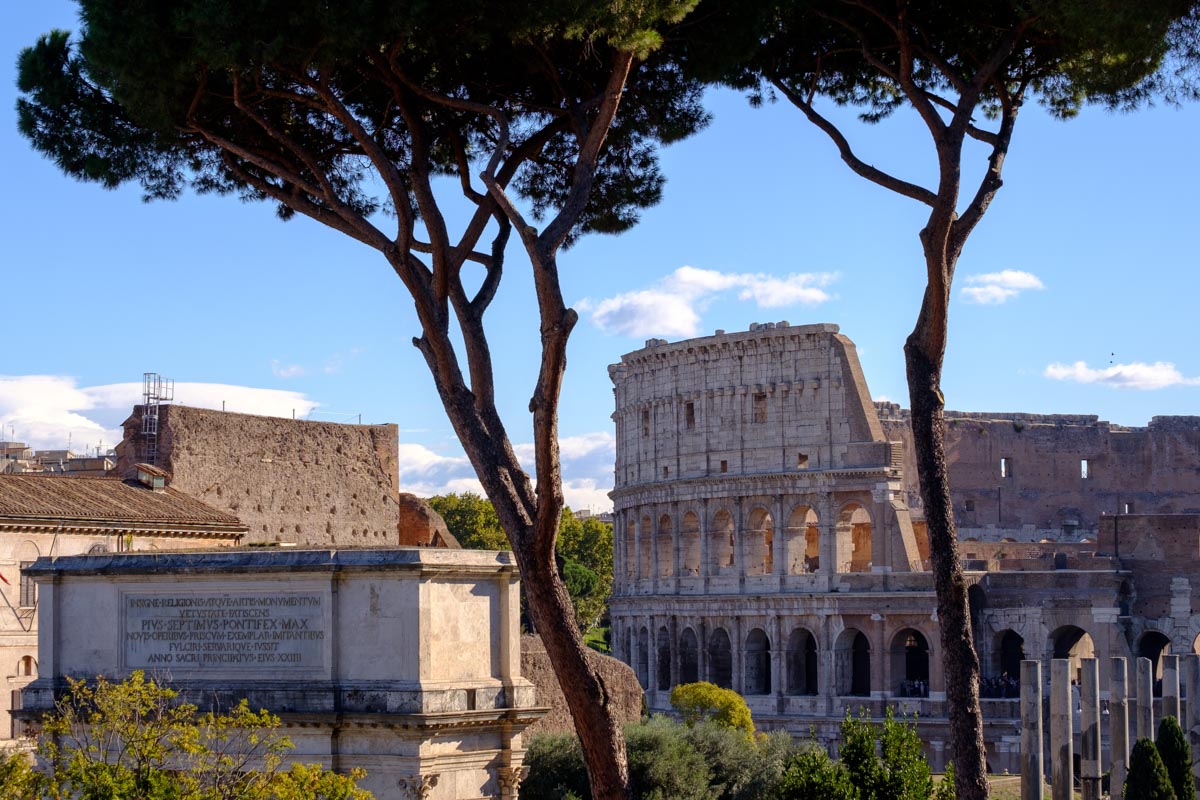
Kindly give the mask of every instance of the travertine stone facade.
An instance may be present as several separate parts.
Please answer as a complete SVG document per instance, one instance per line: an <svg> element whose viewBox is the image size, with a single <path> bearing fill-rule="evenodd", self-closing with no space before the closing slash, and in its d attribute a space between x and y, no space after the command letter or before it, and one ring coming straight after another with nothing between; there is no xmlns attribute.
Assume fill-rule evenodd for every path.
<svg viewBox="0 0 1200 800"><path fill-rule="evenodd" d="M398 429L396 425L352 425L229 413L176 405L160 406L157 464L171 473L174 487L238 517L249 529L246 542L341 546L389 546L398 542ZM127 476L140 458L142 408L138 405L124 424L126 437L118 448L118 475Z"/></svg>
<svg viewBox="0 0 1200 800"><path fill-rule="evenodd" d="M946 449L956 518L962 538L994 538L1017 531L1019 539L1071 541L1086 537L1095 540L1103 515L1200 513L1200 417L1154 417L1147 427L1124 427L1087 415L1049 415L947 411ZM905 442L905 463L915 463L908 412L889 402L876 404L888 438ZM919 483L914 469L905 472L906 498L916 514L920 508Z"/></svg>
<svg viewBox="0 0 1200 800"><path fill-rule="evenodd" d="M66 678L122 677L139 668L176 688L187 701L227 708L241 699L280 716L284 731L296 746L292 758L340 771L365 768L364 786L379 800L516 800L524 752L523 730L540 716L532 684L521 675L518 577L511 553L419 548L331 550L259 549L246 551L41 559L28 569L41 590L38 679L24 689L24 718L33 723L67 688Z"/></svg>
<svg viewBox="0 0 1200 800"><path fill-rule="evenodd" d="M885 707L919 714L927 754L938 769L949 755L940 632L922 520L908 509L917 487L906 418L889 404L881 425L850 342L832 325L775 325L670 344L656 339L610 368L616 396L615 585L612 608L614 652L635 669L652 710L668 710L670 687L705 679L743 693L759 725L815 735L836 747L838 725L849 709L882 716ZM975 638L984 680L985 735L991 769L1019 771L1017 679L1022 658L1050 659L1100 657L1102 685L1107 685L1108 657L1147 656L1161 669L1163 654L1194 651L1200 631L1200 514L1101 516L1108 491L1126 497L1119 473L1128 462L1137 489L1127 510L1189 509L1200 493L1193 422L1155 422L1145 434L1117 431L1091 418L1034 418L1023 415L954 415L949 440L956 511L972 497L980 514L994 461L1006 456L1015 511L983 542L960 532ZM1042 517L1089 525L1093 541L1039 541ZM1163 480L1161 496L1153 489L1170 464L1184 472ZM1094 460L1089 478L1079 478L1080 458ZM1003 443L994 451L975 441ZM1063 476L1074 465L1075 486Z"/></svg>

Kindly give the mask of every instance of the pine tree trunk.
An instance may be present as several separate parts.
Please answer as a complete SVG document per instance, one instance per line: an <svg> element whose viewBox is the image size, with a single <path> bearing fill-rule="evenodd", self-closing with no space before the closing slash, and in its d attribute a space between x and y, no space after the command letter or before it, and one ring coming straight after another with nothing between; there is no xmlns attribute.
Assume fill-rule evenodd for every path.
<svg viewBox="0 0 1200 800"><path fill-rule="evenodd" d="M915 328L905 344L905 357L910 396L912 430L929 541L943 651L943 666L955 778L956 797L960 800L985 800L988 796L985 750L979 692L979 663L972 639L967 593L957 546L957 539L944 446L945 420L940 381L945 341L945 303L924 303ZM940 320L930 309L931 304L943 309Z"/></svg>
<svg viewBox="0 0 1200 800"><path fill-rule="evenodd" d="M573 608L568 594L558 575L553 559L546 563L535 555L515 552L521 571L528 607L570 711L581 742L590 782L592 800L629 800L631 796L623 730L609 703L610 693L599 674L593 671L586 658L586 647L574 619Z"/></svg>

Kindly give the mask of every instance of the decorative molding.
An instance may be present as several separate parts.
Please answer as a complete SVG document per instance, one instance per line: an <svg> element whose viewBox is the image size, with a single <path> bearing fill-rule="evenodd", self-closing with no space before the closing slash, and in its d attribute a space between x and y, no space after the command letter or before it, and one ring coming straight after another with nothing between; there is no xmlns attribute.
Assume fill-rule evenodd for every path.
<svg viewBox="0 0 1200 800"><path fill-rule="evenodd" d="M434 787L438 785L439 773L429 773L427 774L416 774L401 778L398 783L402 797L406 800L426 800Z"/></svg>

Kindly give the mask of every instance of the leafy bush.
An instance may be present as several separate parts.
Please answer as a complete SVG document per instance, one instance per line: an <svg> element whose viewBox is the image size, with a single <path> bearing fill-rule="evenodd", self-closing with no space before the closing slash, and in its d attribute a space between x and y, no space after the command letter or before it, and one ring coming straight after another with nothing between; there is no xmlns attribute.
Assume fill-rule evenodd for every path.
<svg viewBox="0 0 1200 800"><path fill-rule="evenodd" d="M1155 745L1150 739L1144 737L1138 739L1134 745L1130 759L1129 768L1123 797L1139 800L1177 800L1166 768Z"/></svg>
<svg viewBox="0 0 1200 800"><path fill-rule="evenodd" d="M821 746L813 741L810 747L805 748L791 759L779 785L776 796L781 800L859 800L859 794L844 764L833 762Z"/></svg>
<svg viewBox="0 0 1200 800"><path fill-rule="evenodd" d="M626 727L626 739L631 781L635 800L709 800L711 771L701 755L684 737L682 727L667 718L655 717L643 724Z"/></svg>
<svg viewBox="0 0 1200 800"><path fill-rule="evenodd" d="M579 740L574 734L541 733L532 737L528 745L524 763L528 768L528 774L520 787L520 800L558 800L572 793L580 797L590 797L590 788Z"/></svg>
<svg viewBox="0 0 1200 800"><path fill-rule="evenodd" d="M929 800L933 792L932 774L922 751L915 722L908 723L894 718L892 711L888 709L881 727L876 727L864 716L857 718L848 715L841 727L842 744L840 749L841 761L863 800ZM880 743L877 756L876 740Z"/></svg>
<svg viewBox="0 0 1200 800"><path fill-rule="evenodd" d="M750 710L742 696L731 690L721 688L709 682L699 682L678 685L672 690L670 699L672 706L689 726L707 720L726 727L742 731L748 736L752 736L755 730Z"/></svg>
<svg viewBox="0 0 1200 800"><path fill-rule="evenodd" d="M1178 800L1196 800L1195 784L1192 769L1192 753L1185 733L1174 716L1167 716L1162 719L1157 732L1156 747L1163 762Z"/></svg>
<svg viewBox="0 0 1200 800"><path fill-rule="evenodd" d="M711 769L710 789L714 800L754 800L774 797L772 793L781 779L791 756L797 751L791 735L781 731L749 738L742 732L707 720L683 728L683 736L702 757Z"/></svg>

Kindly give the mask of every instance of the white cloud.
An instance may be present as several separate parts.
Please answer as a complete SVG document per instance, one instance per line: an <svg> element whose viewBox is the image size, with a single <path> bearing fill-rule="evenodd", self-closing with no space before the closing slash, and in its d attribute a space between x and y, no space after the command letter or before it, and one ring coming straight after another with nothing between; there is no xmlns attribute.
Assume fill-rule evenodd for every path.
<svg viewBox="0 0 1200 800"><path fill-rule="evenodd" d="M1002 270L1004 271L969 276L964 279L965 285L960 292L968 302L979 304L1001 304L1015 297L1023 291L1044 288L1042 281L1032 273L1016 270Z"/></svg>
<svg viewBox="0 0 1200 800"><path fill-rule="evenodd" d="M75 450L82 452L102 444L106 450L121 441L122 431L115 424L129 413L135 404L142 402L142 383L136 382L80 387L75 379L67 376L27 375L23 376L0 376L0 438L14 438L36 449L58 449L67 447L68 441ZM175 402L198 407L220 409L223 401L229 411L272 416L304 416L317 407L318 403L297 392L220 384L175 383Z"/></svg>
<svg viewBox="0 0 1200 800"><path fill-rule="evenodd" d="M559 439L563 478L563 489L566 503L574 509L589 508L597 510L611 510L612 504L606 493L612 489L612 473L615 454L615 439L609 432L596 432ZM455 492L470 491L483 496L483 491L467 458L463 455L442 455L420 444L401 443L400 448L400 490L424 497ZM514 451L523 467L533 475L534 449L531 443L514 444Z"/></svg>
<svg viewBox="0 0 1200 800"><path fill-rule="evenodd" d="M271 363L271 373L277 377L285 379L304 376L307 372L306 368L298 364L284 364L275 358Z"/></svg>
<svg viewBox="0 0 1200 800"><path fill-rule="evenodd" d="M1101 369L1090 368L1083 360L1069 365L1058 363L1050 364L1044 371L1045 377L1056 380L1071 381L1088 384L1097 383L1116 388L1143 390L1155 390L1178 385L1200 385L1200 377L1188 378L1182 375L1173 363L1166 362L1117 364Z"/></svg>
<svg viewBox="0 0 1200 800"><path fill-rule="evenodd" d="M683 266L648 288L620 294L597 302L585 299L576 304L581 311L590 313L593 324L607 333L635 337L652 335L671 336L696 336L699 332L700 315L721 293L736 289L738 301L753 301L758 308L778 308L794 305L814 305L830 300L830 295L822 289L837 279L834 273L795 273L782 277L761 273L728 273Z"/></svg>

